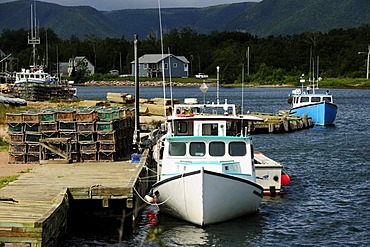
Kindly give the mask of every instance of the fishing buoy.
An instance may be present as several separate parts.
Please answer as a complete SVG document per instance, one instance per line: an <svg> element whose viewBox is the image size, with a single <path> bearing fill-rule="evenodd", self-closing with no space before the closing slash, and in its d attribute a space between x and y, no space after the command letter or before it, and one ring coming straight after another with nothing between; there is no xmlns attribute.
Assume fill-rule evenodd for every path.
<svg viewBox="0 0 370 247"><path fill-rule="evenodd" d="M289 185L290 181L290 178L288 174L282 173L281 178L281 184L282 186L286 186Z"/></svg>
<svg viewBox="0 0 370 247"><path fill-rule="evenodd" d="M143 198L147 201L145 202L151 203L155 203L155 199L154 196L147 195Z"/></svg>

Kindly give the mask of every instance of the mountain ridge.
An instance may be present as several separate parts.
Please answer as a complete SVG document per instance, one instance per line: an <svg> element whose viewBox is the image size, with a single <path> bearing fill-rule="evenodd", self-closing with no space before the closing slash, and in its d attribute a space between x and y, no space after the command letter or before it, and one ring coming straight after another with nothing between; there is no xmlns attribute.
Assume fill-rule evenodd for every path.
<svg viewBox="0 0 370 247"><path fill-rule="evenodd" d="M162 24L165 33L174 29L190 28L199 33L209 34L213 31L240 31L249 33L256 36L265 37L272 35L290 35L310 31L328 32L332 29L357 27L364 24L370 24L370 1L366 0L264 0L260 2L248 2L218 5L200 8L161 8ZM151 34L158 32L159 26L158 9L128 9L108 11L99 11L89 6L63 6L58 4L36 1L38 25L42 28L51 28L61 39L67 39L73 36L82 39L93 36L101 38L115 38L124 37L129 38L136 34L144 38ZM0 4L0 30L9 29L13 30L22 29L29 29L30 9L30 0L20 0Z"/></svg>

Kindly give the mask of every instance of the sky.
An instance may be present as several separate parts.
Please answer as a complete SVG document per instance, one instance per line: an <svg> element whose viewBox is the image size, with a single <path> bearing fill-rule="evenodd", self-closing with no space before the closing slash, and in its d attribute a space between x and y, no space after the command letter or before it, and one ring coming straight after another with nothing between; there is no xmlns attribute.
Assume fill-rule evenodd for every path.
<svg viewBox="0 0 370 247"><path fill-rule="evenodd" d="M78 6L87 5L101 11L105 11L125 9L131 9L154 8L158 8L159 3L162 8L187 7L204 7L217 5L222 4L236 3L243 2L258 2L262 0L42 0L43 2L47 2L54 3L65 6ZM0 0L0 3L11 2L15 0ZM31 4L34 0L30 0Z"/></svg>

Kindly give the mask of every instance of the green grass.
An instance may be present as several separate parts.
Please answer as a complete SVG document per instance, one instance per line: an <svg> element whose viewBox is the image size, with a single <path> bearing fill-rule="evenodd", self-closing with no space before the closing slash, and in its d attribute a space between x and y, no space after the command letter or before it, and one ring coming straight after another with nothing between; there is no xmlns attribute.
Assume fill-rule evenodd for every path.
<svg viewBox="0 0 370 247"><path fill-rule="evenodd" d="M16 180L18 180L16 179L20 176L18 175L14 176L12 176L0 178L0 189L4 187L10 183Z"/></svg>

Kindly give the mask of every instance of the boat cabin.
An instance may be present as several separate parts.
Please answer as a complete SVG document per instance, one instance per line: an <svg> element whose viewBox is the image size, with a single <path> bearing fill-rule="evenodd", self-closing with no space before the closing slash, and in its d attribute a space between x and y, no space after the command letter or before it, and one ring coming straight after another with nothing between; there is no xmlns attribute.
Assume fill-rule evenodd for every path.
<svg viewBox="0 0 370 247"><path fill-rule="evenodd" d="M293 92L288 100L288 103L292 105L293 108L296 107L308 105L312 105L312 104L324 102L329 103L333 103L333 98L331 94L330 95L328 90L325 94L307 94L305 93L301 94L299 88L297 93L297 90L293 90Z"/></svg>
<svg viewBox="0 0 370 247"><path fill-rule="evenodd" d="M51 75L45 72L41 69L22 69L22 71L21 72L17 72L16 75L15 84L30 83L49 83L56 82L56 80L50 76Z"/></svg>
<svg viewBox="0 0 370 247"><path fill-rule="evenodd" d="M199 118L194 116L182 119L175 119L169 122L169 131L176 136L235 136L241 133L242 127L248 127L248 121L243 122L242 119L234 118L217 119L210 117L205 117Z"/></svg>
<svg viewBox="0 0 370 247"><path fill-rule="evenodd" d="M174 164L162 168L162 174L174 174L177 172L182 172L186 169L187 172L199 169L199 166L207 165L207 169L211 171L234 174L244 173L245 174L254 175L253 154L253 147L249 137L221 137L211 136L205 137L191 136L177 137L167 137L165 141L169 143L164 147L164 158L163 162L167 164ZM245 165L247 163L250 165Z"/></svg>
<svg viewBox="0 0 370 247"><path fill-rule="evenodd" d="M245 118L241 115L237 116L235 104L213 104L195 104L192 102L196 102L196 99L186 99L186 104L180 104L174 105L173 114L168 120L168 132L175 136L235 136L245 134L241 131L246 131L249 121L262 121L258 118Z"/></svg>

